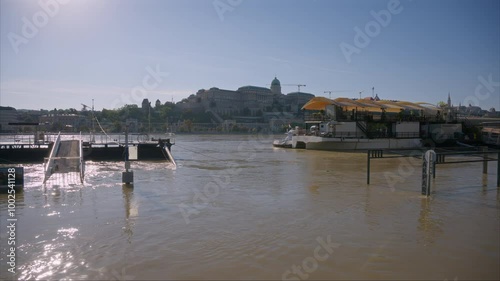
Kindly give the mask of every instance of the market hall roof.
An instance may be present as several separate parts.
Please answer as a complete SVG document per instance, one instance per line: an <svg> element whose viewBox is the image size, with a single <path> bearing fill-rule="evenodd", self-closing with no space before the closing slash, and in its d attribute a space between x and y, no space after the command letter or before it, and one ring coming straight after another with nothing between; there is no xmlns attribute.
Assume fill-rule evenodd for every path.
<svg viewBox="0 0 500 281"><path fill-rule="evenodd" d="M346 110L350 110L354 109L367 111L370 112L383 112L381 111L396 113L400 112L402 110L421 110L425 112L425 114L436 114L439 108L428 103L420 102L416 103L405 101L396 101L382 100L378 101L370 99L357 99L343 98L329 99L325 97L316 97L312 99L301 108L304 110L325 110L326 106L331 105L335 105L341 107Z"/></svg>

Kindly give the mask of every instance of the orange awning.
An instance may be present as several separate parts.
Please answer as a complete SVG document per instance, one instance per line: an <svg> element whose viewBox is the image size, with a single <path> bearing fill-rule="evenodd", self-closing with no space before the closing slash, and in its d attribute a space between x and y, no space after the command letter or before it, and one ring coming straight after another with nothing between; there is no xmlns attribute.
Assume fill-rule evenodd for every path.
<svg viewBox="0 0 500 281"><path fill-rule="evenodd" d="M314 97L301 108L304 110L325 110L326 106L329 105L333 104L334 102L333 100L323 97Z"/></svg>
<svg viewBox="0 0 500 281"><path fill-rule="evenodd" d="M360 111L375 112L382 112L383 110L388 113L398 113L403 110L423 110L427 114L435 113L438 109L434 106L426 103L416 103L404 101L395 101L383 100L377 101L369 99L361 99L339 98L333 100L323 97L314 97L301 108L304 110L325 110L327 105L335 105L340 107L344 110L349 111L355 109Z"/></svg>

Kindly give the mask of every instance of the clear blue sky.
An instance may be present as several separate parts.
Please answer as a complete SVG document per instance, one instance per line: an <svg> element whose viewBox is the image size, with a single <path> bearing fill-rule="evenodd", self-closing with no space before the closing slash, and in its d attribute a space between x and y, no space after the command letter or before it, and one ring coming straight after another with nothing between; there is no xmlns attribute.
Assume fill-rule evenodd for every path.
<svg viewBox="0 0 500 281"><path fill-rule="evenodd" d="M363 1L341 0L275 0L269 1L247 0L121 0L98 1L66 0L35 34L23 35L23 16L32 23L35 14L40 25L44 23L42 8L36 1L0 0L1 15L0 38L0 105L26 109L81 108L81 103L90 105L93 98L97 109L118 107L127 102L140 103L143 92L137 91L149 74L146 68L159 69L161 81L148 80L152 86L146 94L150 101L179 101L203 88L217 87L234 90L243 85L268 86L276 74L282 84L307 84L301 91L326 96L323 91L349 91L333 93L331 98L340 96L359 97L359 92L364 90L363 96L371 96L371 87L381 98L435 103L446 100L450 91L453 104L475 102L484 109L494 107L500 111L500 24L500 0L438 0L400 0L399 13L391 15L391 19L369 42L347 60L340 47L343 42L355 46L355 26L363 30L375 19L371 13L386 10L391 0L367 0ZM493 86L484 87L478 79L493 80ZM221 2L231 9L217 13L216 5L223 9ZM296 91L296 87L289 86L282 89L284 93ZM17 55L13 47L16 43L18 50Z"/></svg>

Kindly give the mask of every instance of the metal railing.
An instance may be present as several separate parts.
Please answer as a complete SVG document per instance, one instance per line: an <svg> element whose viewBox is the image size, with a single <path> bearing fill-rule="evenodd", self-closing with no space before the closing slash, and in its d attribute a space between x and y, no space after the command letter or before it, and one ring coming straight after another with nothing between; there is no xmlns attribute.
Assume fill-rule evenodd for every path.
<svg viewBox="0 0 500 281"><path fill-rule="evenodd" d="M320 122L325 121L329 121L332 119L328 116L320 115L308 115L304 116L304 121L316 121Z"/></svg>
<svg viewBox="0 0 500 281"><path fill-rule="evenodd" d="M85 163L83 157L83 140L82 135L80 132L79 149L79 153L80 177L81 182L83 185L84 179L84 174L85 170L84 167Z"/></svg>
<svg viewBox="0 0 500 281"><path fill-rule="evenodd" d="M45 183L48 179L52 173L52 167L54 163L54 157L56 154L60 144L61 140L61 138L60 133L59 133L49 155L48 161L44 163L44 178L43 182L45 185Z"/></svg>

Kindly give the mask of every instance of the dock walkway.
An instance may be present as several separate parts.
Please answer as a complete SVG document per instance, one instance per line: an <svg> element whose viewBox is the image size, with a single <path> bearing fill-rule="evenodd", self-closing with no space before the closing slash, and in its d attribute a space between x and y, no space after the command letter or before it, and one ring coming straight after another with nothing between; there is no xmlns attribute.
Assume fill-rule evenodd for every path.
<svg viewBox="0 0 500 281"><path fill-rule="evenodd" d="M61 140L60 134L59 134L54 144L51 152L49 158L45 158L44 171L45 171L44 184L50 177L50 176L56 173L65 173L76 172L80 173L80 178L83 184L84 170L84 166L82 148L82 140Z"/></svg>
<svg viewBox="0 0 500 281"><path fill-rule="evenodd" d="M80 149L78 140L65 140L60 142L60 145L54 157L54 173L79 172L79 160L80 154L79 156Z"/></svg>

